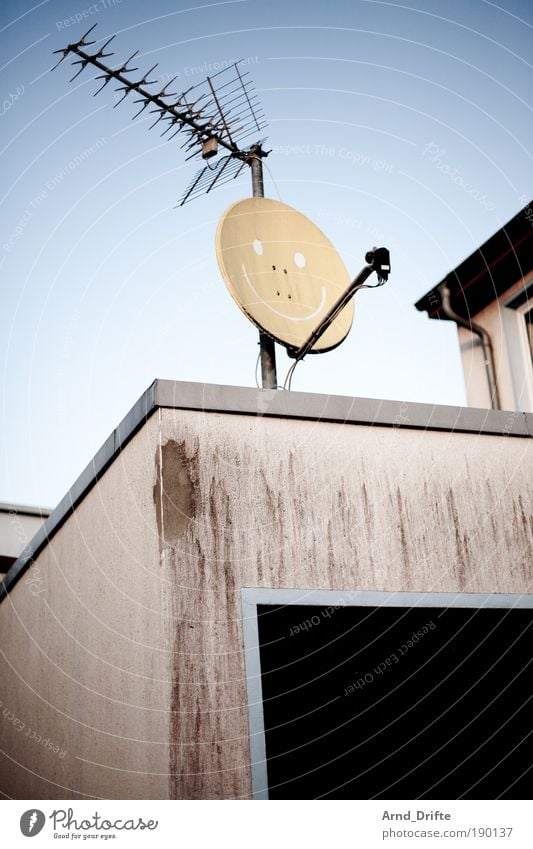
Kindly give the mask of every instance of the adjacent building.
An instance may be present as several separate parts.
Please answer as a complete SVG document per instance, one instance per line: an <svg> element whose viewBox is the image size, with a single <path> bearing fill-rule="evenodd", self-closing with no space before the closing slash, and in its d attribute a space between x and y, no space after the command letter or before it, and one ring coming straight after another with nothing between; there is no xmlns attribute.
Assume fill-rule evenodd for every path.
<svg viewBox="0 0 533 849"><path fill-rule="evenodd" d="M0 503L0 573L6 573L19 556L26 550L35 535L51 512L49 509L29 506Z"/></svg>
<svg viewBox="0 0 533 849"><path fill-rule="evenodd" d="M457 325L469 406L520 411L533 411L533 202L530 202L504 226L453 270L416 303L416 309L427 312L431 319L455 321Z"/></svg>

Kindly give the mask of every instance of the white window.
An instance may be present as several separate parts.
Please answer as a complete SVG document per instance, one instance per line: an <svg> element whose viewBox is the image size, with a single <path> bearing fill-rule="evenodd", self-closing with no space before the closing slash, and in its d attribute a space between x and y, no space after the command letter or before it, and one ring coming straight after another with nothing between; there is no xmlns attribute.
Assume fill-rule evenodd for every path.
<svg viewBox="0 0 533 849"><path fill-rule="evenodd" d="M533 279L529 279L524 284L519 293L506 302L504 306L502 317L516 406L517 410L533 411Z"/></svg>

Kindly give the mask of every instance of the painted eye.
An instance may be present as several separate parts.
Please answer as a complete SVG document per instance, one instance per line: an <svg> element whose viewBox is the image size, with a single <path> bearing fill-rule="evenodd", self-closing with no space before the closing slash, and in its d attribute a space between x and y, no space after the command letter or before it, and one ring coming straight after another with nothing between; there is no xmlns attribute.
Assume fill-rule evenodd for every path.
<svg viewBox="0 0 533 849"><path fill-rule="evenodd" d="M253 248L256 254L260 256L263 255L263 244L260 240L256 239L254 239L252 245L253 243Z"/></svg>
<svg viewBox="0 0 533 849"><path fill-rule="evenodd" d="M297 251L294 255L294 261L297 267L302 268L304 268L306 264L306 260L305 256L301 253Z"/></svg>

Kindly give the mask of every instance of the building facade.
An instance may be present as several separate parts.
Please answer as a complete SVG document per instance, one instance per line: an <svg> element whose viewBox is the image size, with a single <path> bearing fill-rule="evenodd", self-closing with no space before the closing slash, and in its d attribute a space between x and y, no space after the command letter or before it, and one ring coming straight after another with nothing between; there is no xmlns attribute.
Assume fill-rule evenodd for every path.
<svg viewBox="0 0 533 849"><path fill-rule="evenodd" d="M254 648L243 592L292 590L303 603L311 591L336 591L331 609L388 593L388 604L415 606L421 602L449 608L455 598L481 609L500 597L513 610L531 601L532 491L527 464L533 432L533 415L396 402L156 381L115 431L33 540L31 555L19 558L3 581L0 609L0 659L2 690L0 791L13 798L263 798L268 791L257 783L265 761L258 679L252 663Z"/></svg>

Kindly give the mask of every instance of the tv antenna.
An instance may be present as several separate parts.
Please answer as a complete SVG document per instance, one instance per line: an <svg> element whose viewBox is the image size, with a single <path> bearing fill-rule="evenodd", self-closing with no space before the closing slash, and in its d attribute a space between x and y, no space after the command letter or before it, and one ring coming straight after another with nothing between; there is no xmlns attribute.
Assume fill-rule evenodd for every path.
<svg viewBox="0 0 533 849"><path fill-rule="evenodd" d="M351 326L353 314L352 298L356 291L366 287L365 281L375 270L381 286L388 277L390 266L388 251L382 247L366 254L367 264L352 283L336 251L321 231L302 214L285 205L265 198L262 160L270 153L262 147L266 139L256 137L266 128L266 120L248 72L242 71L242 59L180 93L169 91L178 75L161 84L157 79L149 79L159 64L154 65L138 79L131 78L140 68L133 65L140 51L135 52L118 67L112 68L103 61L115 54L107 49L116 36L111 36L98 49L86 50L98 41L88 39L95 28L96 23L78 40L55 52L61 56L52 71L69 56L76 56L71 65L79 67L70 81L75 80L89 65L101 72L94 78L101 82L95 96L113 82L119 95L115 108L133 93L137 111L132 120L147 112L156 117L148 129L165 127L160 135L171 140L180 135L188 159L203 159L204 163L180 197L179 206L238 177L246 166L250 167L253 198L233 205L222 218L217 233L217 259L228 288L243 311L258 328L263 389L277 389L275 342L281 343L295 360L287 377L288 389L295 366L306 354L330 350L344 340ZM296 250L290 274L285 258L287 245L304 244L307 254ZM249 245L243 237L244 229L254 250L255 259L248 270L243 258ZM269 233L269 238L264 243L257 235L260 231ZM261 280L260 293L253 283L251 277ZM278 274L284 274L284 287Z"/></svg>

